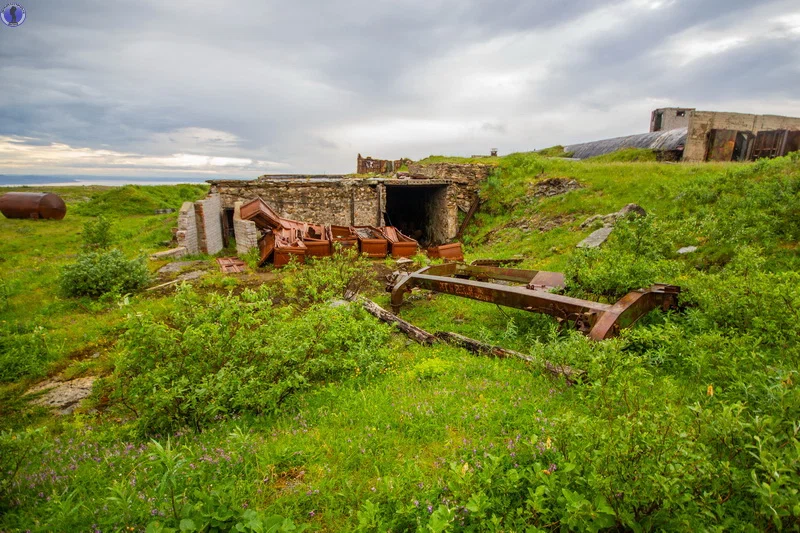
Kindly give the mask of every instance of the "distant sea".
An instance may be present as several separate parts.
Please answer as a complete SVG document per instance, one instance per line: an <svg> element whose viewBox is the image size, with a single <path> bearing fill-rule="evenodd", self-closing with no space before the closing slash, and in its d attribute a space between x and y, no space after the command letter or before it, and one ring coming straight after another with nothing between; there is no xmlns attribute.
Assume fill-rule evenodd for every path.
<svg viewBox="0 0 800 533"><path fill-rule="evenodd" d="M256 177L202 176L158 177L133 177L111 176L69 175L0 175L0 187L5 186L72 186L91 185L120 186L129 184L142 185L163 185L187 183L203 183L210 179L243 180L253 179Z"/></svg>

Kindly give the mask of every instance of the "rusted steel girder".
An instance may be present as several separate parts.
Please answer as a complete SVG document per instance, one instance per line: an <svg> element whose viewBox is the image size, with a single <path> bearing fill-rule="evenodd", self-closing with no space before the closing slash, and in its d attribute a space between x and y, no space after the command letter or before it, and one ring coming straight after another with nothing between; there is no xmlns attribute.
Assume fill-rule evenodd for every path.
<svg viewBox="0 0 800 533"><path fill-rule="evenodd" d="M653 309L660 308L664 310L677 307L677 298L679 287L660 284L631 292L614 304L606 304L550 293L549 289L563 287L565 279L561 273L492 267L481 267L459 264L446 264L425 268L398 278L391 291L391 300L393 311L398 314L405 293L415 287L550 315L561 321L573 322L576 328L595 340L602 340L617 335L620 329L630 326ZM527 286L514 286L475 280L470 278L501 280L522 283Z"/></svg>

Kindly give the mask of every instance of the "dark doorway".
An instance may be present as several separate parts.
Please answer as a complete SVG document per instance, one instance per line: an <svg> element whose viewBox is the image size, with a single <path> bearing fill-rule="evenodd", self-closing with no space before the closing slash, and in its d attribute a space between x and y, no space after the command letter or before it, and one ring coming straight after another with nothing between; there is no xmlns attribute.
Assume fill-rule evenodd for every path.
<svg viewBox="0 0 800 533"><path fill-rule="evenodd" d="M447 185L431 186L386 186L386 206L384 216L385 224L395 226L403 233L417 240L424 246L441 244L447 241Z"/></svg>

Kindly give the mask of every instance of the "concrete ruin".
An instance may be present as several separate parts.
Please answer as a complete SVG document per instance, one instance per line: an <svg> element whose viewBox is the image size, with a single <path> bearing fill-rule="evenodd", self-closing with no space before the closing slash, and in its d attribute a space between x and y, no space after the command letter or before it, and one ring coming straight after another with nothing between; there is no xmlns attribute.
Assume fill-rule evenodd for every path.
<svg viewBox="0 0 800 533"><path fill-rule="evenodd" d="M488 165L439 163L427 165L406 162L408 173L369 177L337 175L265 175L251 181L231 180L212 180L208 198L197 202L185 202L180 211L176 236L179 247L185 248L188 253L217 253L234 238L238 255L256 247L260 236L254 222L241 219L239 211L242 203L260 197L283 217L317 224L349 226L394 226L426 246L436 246L450 241L457 235L461 213L467 213L478 199L478 188L495 167Z"/></svg>
<svg viewBox="0 0 800 533"><path fill-rule="evenodd" d="M606 154L624 148L643 148L653 150L660 160L696 162L709 161L748 161L757 159L778 157L800 150L800 118L771 115L760 115L724 112L700 111L693 108L660 108L651 113L650 132L646 133L565 146L565 151L572 153L574 158L581 159Z"/></svg>
<svg viewBox="0 0 800 533"><path fill-rule="evenodd" d="M403 166L411 162L411 160L403 158L398 160L388 160L374 159L371 157L364 158L358 153L357 162L357 168L356 173L361 175L366 174L383 174L396 172L400 171Z"/></svg>

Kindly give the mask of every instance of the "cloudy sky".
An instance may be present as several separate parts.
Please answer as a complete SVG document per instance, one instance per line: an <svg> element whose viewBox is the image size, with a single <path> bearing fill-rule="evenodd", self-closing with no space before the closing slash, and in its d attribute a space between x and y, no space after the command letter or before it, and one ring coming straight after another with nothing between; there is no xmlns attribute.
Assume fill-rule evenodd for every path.
<svg viewBox="0 0 800 533"><path fill-rule="evenodd" d="M157 1L19 0L28 16L19 28L0 27L0 174L83 174L141 176L204 176L253 177L265 173L354 173L357 153L383 158L420 158L431 154L470 155L498 147L501 154L647 131L652 108L671 106L800 116L800 4L795 0L626 0L602 2L587 0L311 0Z"/></svg>

